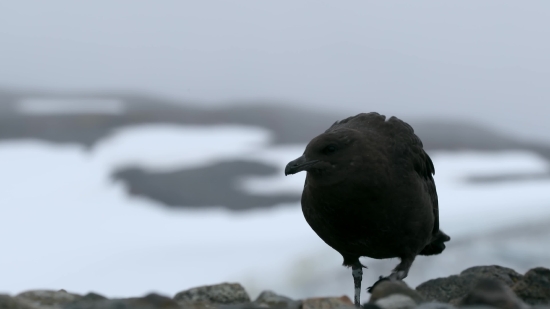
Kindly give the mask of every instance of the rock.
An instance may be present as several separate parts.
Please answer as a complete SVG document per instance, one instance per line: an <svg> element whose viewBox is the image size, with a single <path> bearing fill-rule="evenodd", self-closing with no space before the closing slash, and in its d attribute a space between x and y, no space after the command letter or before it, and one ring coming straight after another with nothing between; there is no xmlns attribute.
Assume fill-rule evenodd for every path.
<svg viewBox="0 0 550 309"><path fill-rule="evenodd" d="M196 302L190 301L178 301L180 308L189 309L219 309L219 305L204 301L194 301ZM234 309L230 307L228 308L224 308L227 309ZM243 304L239 304L239 306L241 305ZM241 309L241 307L238 308Z"/></svg>
<svg viewBox="0 0 550 309"><path fill-rule="evenodd" d="M529 270L513 287L513 290L519 298L520 298L528 304L533 305L545 305L550 306L550 269L540 267Z"/></svg>
<svg viewBox="0 0 550 309"><path fill-rule="evenodd" d="M402 281L381 281L373 288L369 302L362 305L362 309L455 309L459 306L470 309L550 309L550 269L540 267L529 270L524 276L511 269L498 266L478 266L464 270L460 274L428 281L418 286L415 291ZM39 290L27 291L16 296L0 295L0 309L263 309L267 308L290 309L356 309L348 296L336 297L313 298L302 300L296 300L277 294L272 291L264 291L252 302L243 287L237 283L222 283L222 284L198 287L177 293L173 298L151 293L143 297L120 299L110 299L92 292L83 296L65 291Z"/></svg>
<svg viewBox="0 0 550 309"><path fill-rule="evenodd" d="M39 307L27 301L27 300L15 298L8 295L0 294L0 309L38 309Z"/></svg>
<svg viewBox="0 0 550 309"><path fill-rule="evenodd" d="M510 287L514 286L523 276L512 269L496 265L492 265L490 266L479 266L471 267L461 272L461 275L474 275L482 277L487 277L495 279L504 283Z"/></svg>
<svg viewBox="0 0 550 309"><path fill-rule="evenodd" d="M472 306L485 305L503 309L520 309L526 307L513 292L510 288L500 281L493 279L483 278L478 280L478 281L471 291L463 298L459 302L460 306Z"/></svg>
<svg viewBox="0 0 550 309"><path fill-rule="evenodd" d="M360 307L363 309L383 309L381 308L377 305L373 303L365 303Z"/></svg>
<svg viewBox="0 0 550 309"><path fill-rule="evenodd" d="M91 301L106 300L107 298L99 294L92 292L89 293L83 296L80 300L83 301Z"/></svg>
<svg viewBox="0 0 550 309"><path fill-rule="evenodd" d="M355 307L351 301L346 295L341 297L316 298L310 298L302 301L302 309L355 309Z"/></svg>
<svg viewBox="0 0 550 309"><path fill-rule="evenodd" d="M75 294L69 293L64 290L55 291L49 290L32 290L34 291L29 291L18 294L16 298L25 300L35 305L40 306L48 306L56 308L60 308L64 305L75 301L81 298L82 296Z"/></svg>
<svg viewBox="0 0 550 309"><path fill-rule="evenodd" d="M243 304L223 305L219 305L215 308L218 309L264 309L268 308L264 306L259 306L253 303L243 303ZM183 306L184 309L187 309L188 307Z"/></svg>
<svg viewBox="0 0 550 309"><path fill-rule="evenodd" d="M459 275L453 275L445 278L441 278L430 280L419 285L416 289L424 298L430 301L435 301L454 304L458 304L461 298L471 291L478 280L484 278L491 278L499 281L510 287L511 287L523 277L522 275L509 268L494 265L492 266L479 266L466 269Z"/></svg>
<svg viewBox="0 0 550 309"><path fill-rule="evenodd" d="M295 309L299 309L302 305L301 301L296 301L284 296L279 295L271 291L263 291L253 303L255 305L259 307L266 308L274 308Z"/></svg>
<svg viewBox="0 0 550 309"><path fill-rule="evenodd" d="M81 299L75 302L65 305L62 309L177 309L182 308L176 301L171 298L155 294L150 294L141 298L113 299L100 299L98 298L85 300Z"/></svg>
<svg viewBox="0 0 550 309"><path fill-rule="evenodd" d="M417 303L410 297L406 295L400 294L393 294L386 297L376 300L375 304L381 308L386 309L411 309L416 307Z"/></svg>
<svg viewBox="0 0 550 309"><path fill-rule="evenodd" d="M491 306L483 305L476 305L474 306L470 306L462 307L460 308L467 309L499 309Z"/></svg>
<svg viewBox="0 0 550 309"><path fill-rule="evenodd" d="M427 303L423 303L416 307L418 309L456 309L456 307L452 305L447 303L435 302L425 302Z"/></svg>
<svg viewBox="0 0 550 309"><path fill-rule="evenodd" d="M187 290L177 293L173 298L180 303L184 303L203 302L215 304L233 304L246 303L250 302L250 297L241 285L237 283L224 283L216 285L203 286Z"/></svg>
<svg viewBox="0 0 550 309"><path fill-rule="evenodd" d="M154 293L152 293L145 296L145 297L134 300L134 303L137 305L141 304L145 305L149 305L153 308L167 308L165 309L174 308L178 308L180 307L178 303L179 302L177 302L171 298Z"/></svg>
<svg viewBox="0 0 550 309"><path fill-rule="evenodd" d="M385 280L387 281L382 281L375 285L371 292L371 296L368 303L375 303L380 299L388 297L388 296L397 294L406 296L412 299L416 304L420 303L424 301L423 297L416 291L410 288L405 282L401 281L395 281Z"/></svg>

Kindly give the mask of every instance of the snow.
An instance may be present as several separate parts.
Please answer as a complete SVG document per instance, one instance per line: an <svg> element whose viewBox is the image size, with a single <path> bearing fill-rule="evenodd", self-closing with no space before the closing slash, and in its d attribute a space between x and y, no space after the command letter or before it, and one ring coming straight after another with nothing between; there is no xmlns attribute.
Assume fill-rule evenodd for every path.
<svg viewBox="0 0 550 309"><path fill-rule="evenodd" d="M514 223L537 220L542 216L550 216L550 179L538 180L527 180L519 182L487 183L468 183L464 180L470 176L479 176L502 175L514 173L540 173L548 171L548 162L532 153L521 151L498 153L500 154L467 152L459 153L439 153L432 156L436 169L435 178L439 196L441 225L442 229L450 233L454 236L461 236L494 230Z"/></svg>
<svg viewBox="0 0 550 309"><path fill-rule="evenodd" d="M208 165L214 162L222 160L237 159L254 150L263 149L272 139L271 133L267 130L260 128L235 125L193 126L186 126L166 124L152 124L150 125L128 126L116 130L113 135L101 141L93 154L94 158L102 162L110 168L120 167L126 165L138 165L148 169L161 170L170 170L175 168L196 167Z"/></svg>
<svg viewBox="0 0 550 309"><path fill-rule="evenodd" d="M156 170L193 167L238 158L270 164L281 169L281 174L276 176L247 178L241 184L243 191L260 194L270 194L282 192L300 192L304 179L302 174L285 177L282 172L283 165L302 154L304 145L270 145L270 133L254 127L232 126L213 127L153 125L126 128L115 132L90 152L79 146L61 146L35 141L0 142L0 164L2 191L0 198L1 219L0 292L15 294L30 289L61 289L81 293L93 291L112 297L137 296L153 291L170 295L190 287L227 281L242 282L251 294L256 295L262 289L272 289L296 298L331 293L335 295L352 293L351 272L341 266L341 257L318 238L304 220L298 204L236 214L222 209L202 211L188 209L170 210L150 200L130 197L124 192L123 185L108 180L113 168L133 164ZM463 181L468 176L519 172L540 172L549 169L544 160L529 152L487 153L433 153L440 204L441 227L456 240L495 229L550 216L550 180L543 179L489 184L474 184ZM326 281L333 273L350 280L348 285ZM453 257L442 255L429 261L450 261ZM370 268L368 276L378 276Z"/></svg>

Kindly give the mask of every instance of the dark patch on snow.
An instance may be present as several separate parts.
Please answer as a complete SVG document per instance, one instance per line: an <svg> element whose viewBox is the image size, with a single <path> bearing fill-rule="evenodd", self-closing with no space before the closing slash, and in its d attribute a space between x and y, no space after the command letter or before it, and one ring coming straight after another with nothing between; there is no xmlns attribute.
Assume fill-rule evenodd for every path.
<svg viewBox="0 0 550 309"><path fill-rule="evenodd" d="M153 172L135 167L125 168L117 171L111 176L116 180L123 181L127 186L129 194L149 198L171 207L198 207L203 208L208 207L223 206L232 210L244 210L259 207L268 207L286 203L298 203L300 198L300 194L279 194L272 196L256 195L245 192L239 186L239 180L247 176L268 176L281 172L277 169L260 163L244 161L229 161L218 163L204 167L192 168L166 172Z"/></svg>

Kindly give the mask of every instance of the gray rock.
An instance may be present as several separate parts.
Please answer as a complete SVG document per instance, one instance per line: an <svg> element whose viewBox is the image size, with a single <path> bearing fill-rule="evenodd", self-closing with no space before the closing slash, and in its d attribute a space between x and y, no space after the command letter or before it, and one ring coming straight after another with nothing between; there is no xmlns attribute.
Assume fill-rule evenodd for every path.
<svg viewBox="0 0 550 309"><path fill-rule="evenodd" d="M479 280L470 292L459 301L460 306L472 306L485 305L503 309L520 309L526 307L513 292L511 288L510 288L500 281L494 279L484 278Z"/></svg>
<svg viewBox="0 0 550 309"><path fill-rule="evenodd" d="M55 291L51 290L34 290L30 291L27 291L19 294L15 297L19 299L25 300L37 306L48 307L60 308L64 305L76 301L82 297L82 296L76 294L70 293L64 290Z"/></svg>
<svg viewBox="0 0 550 309"><path fill-rule="evenodd" d="M459 275L454 275L444 278L439 278L427 281L419 285L416 289L424 298L430 301L436 301L454 304L458 303L460 299L470 292L478 280L484 278L489 278L497 280L511 287L522 278L522 275L509 268L493 265L491 266L479 266L466 269Z"/></svg>
<svg viewBox="0 0 550 309"><path fill-rule="evenodd" d="M91 301L106 300L107 298L99 294L92 292L89 293L83 296L80 300L85 301Z"/></svg>
<svg viewBox="0 0 550 309"><path fill-rule="evenodd" d="M296 301L290 298L283 296L277 294L272 291L263 291L257 298L253 303L255 305L259 307L266 308L276 308L295 309L299 309L302 305L301 301Z"/></svg>
<svg viewBox="0 0 550 309"><path fill-rule="evenodd" d="M456 307L452 305L447 303L437 302L425 302L427 303L423 303L418 306L417 305L417 309L456 309Z"/></svg>
<svg viewBox="0 0 550 309"><path fill-rule="evenodd" d="M214 308L219 309L264 309L269 308L264 306L259 306L253 303L243 303L243 304L223 305L218 305ZM186 309L189 308L185 306L181 307ZM194 309L196 307L190 307Z"/></svg>
<svg viewBox="0 0 550 309"><path fill-rule="evenodd" d="M204 302L215 304L229 304L250 303L250 297L241 285L237 283L223 283L221 284L197 287L177 293L174 297L175 300L181 303Z"/></svg>
<svg viewBox="0 0 550 309"><path fill-rule="evenodd" d="M346 296L341 297L337 297L315 298L310 298L302 301L302 309L356 309L350 299Z"/></svg>
<svg viewBox="0 0 550 309"><path fill-rule="evenodd" d="M468 309L499 309L491 306L483 305L476 305L474 306L469 306L461 307L459 308Z"/></svg>
<svg viewBox="0 0 550 309"><path fill-rule="evenodd" d="M539 267L530 270L514 285L513 290L519 298L520 298L528 304L533 305L550 305L550 269Z"/></svg>
<svg viewBox="0 0 550 309"><path fill-rule="evenodd" d="M165 309L174 308L180 308L179 304L171 298L154 293L151 293L142 298L134 299L132 301L134 305L138 305L142 304L144 308L147 306L151 306L151 308L167 308Z"/></svg>
<svg viewBox="0 0 550 309"><path fill-rule="evenodd" d="M156 294L150 294L146 296L139 298L115 299L98 299L98 298L86 300L82 299L66 305L62 309L178 309L183 308L176 301L170 298Z"/></svg>
<svg viewBox="0 0 550 309"><path fill-rule="evenodd" d="M509 268L496 265L489 266L479 266L471 267L461 272L461 275L474 275L476 276L492 278L504 283L505 284L510 287L516 284L523 276L514 270Z"/></svg>
<svg viewBox="0 0 550 309"><path fill-rule="evenodd" d="M410 297L406 295L400 294L393 294L386 297L376 300L375 304L381 308L386 309L411 309L416 307L417 303Z"/></svg>
<svg viewBox="0 0 550 309"><path fill-rule="evenodd" d="M375 285L371 292L371 296L368 303L375 303L380 299L385 298L391 295L397 294L407 296L412 299L416 304L420 303L424 301L423 297L416 291L410 288L405 282L401 281L395 281L385 280L387 281L382 281Z"/></svg>
<svg viewBox="0 0 550 309"><path fill-rule="evenodd" d="M38 309L39 307L23 299L19 299L8 295L0 294L0 309Z"/></svg>
<svg viewBox="0 0 550 309"><path fill-rule="evenodd" d="M360 307L363 309L381 309L381 307L380 307L374 303L365 303Z"/></svg>

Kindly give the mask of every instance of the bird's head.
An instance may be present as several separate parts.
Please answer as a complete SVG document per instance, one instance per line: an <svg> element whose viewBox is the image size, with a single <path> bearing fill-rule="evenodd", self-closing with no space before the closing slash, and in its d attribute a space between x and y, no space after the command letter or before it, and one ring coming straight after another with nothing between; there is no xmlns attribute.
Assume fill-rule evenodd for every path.
<svg viewBox="0 0 550 309"><path fill-rule="evenodd" d="M288 163L285 169L285 175L295 174L302 171L308 171L308 177L320 179L326 179L332 183L342 181L349 170L355 168L358 164L361 157L358 153L357 148L359 143L355 143L361 138L361 132L351 129L342 129L324 133L311 140L307 146L302 156Z"/></svg>

